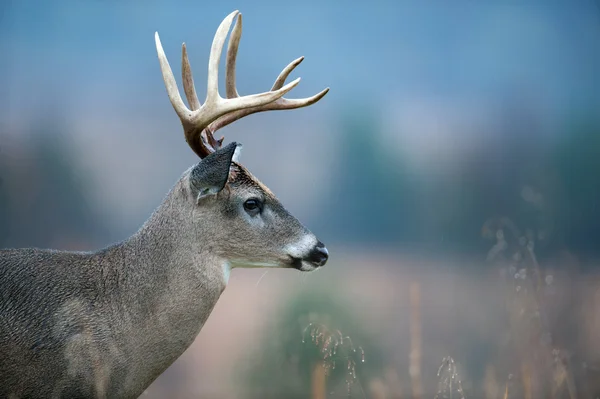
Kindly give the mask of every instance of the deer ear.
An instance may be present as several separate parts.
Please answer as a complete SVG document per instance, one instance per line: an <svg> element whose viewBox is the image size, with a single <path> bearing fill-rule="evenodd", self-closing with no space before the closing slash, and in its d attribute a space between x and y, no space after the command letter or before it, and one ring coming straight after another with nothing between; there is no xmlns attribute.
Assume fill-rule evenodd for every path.
<svg viewBox="0 0 600 399"><path fill-rule="evenodd" d="M219 193L224 187L227 182L229 175L231 163L237 161L242 145L235 142L233 142L210 154L201 160L191 171L189 181L193 192L197 194L197 200L198 204L203 198Z"/></svg>

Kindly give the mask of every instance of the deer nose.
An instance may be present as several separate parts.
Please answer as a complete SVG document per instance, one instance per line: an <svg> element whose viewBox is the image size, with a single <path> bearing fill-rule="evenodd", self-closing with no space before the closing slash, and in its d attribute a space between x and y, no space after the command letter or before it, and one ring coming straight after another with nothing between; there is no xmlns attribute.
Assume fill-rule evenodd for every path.
<svg viewBox="0 0 600 399"><path fill-rule="evenodd" d="M312 263L318 266L324 266L327 261L329 256L328 251L324 244L320 240L312 250L309 255L308 260Z"/></svg>

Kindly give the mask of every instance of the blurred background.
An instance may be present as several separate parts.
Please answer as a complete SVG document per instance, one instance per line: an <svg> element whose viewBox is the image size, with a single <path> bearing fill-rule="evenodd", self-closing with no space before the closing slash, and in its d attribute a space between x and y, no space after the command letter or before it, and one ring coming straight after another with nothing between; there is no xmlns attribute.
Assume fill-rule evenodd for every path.
<svg viewBox="0 0 600 399"><path fill-rule="evenodd" d="M584 398L600 396L600 5L595 1L563 2L420 2L414 1L328 2L76 1L2 1L0 9L0 247L47 247L72 250L94 250L128 237L138 229L184 171L198 160L185 143L180 125L167 97L156 56L153 34L157 30L179 83L181 42L186 42L200 98L204 98L206 69L212 37L222 18L237 8L244 14L244 32L236 65L239 94L267 91L283 67L302 54L306 59L291 76L304 78L288 97L307 97L329 86L332 91L316 105L301 110L255 114L222 130L227 139L244 143L243 163L274 191L287 208L326 243L332 257L325 268L309 275L289 270L235 270L225 292L193 346L147 390L145 397L216 398L320 398L331 397L384 398Z"/></svg>

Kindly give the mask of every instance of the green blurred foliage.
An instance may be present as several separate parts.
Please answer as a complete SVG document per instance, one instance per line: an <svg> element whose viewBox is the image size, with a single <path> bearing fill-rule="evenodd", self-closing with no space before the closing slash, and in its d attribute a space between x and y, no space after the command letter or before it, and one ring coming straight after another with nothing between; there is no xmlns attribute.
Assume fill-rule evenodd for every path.
<svg viewBox="0 0 600 399"><path fill-rule="evenodd" d="M485 222L495 218L507 217L523 226L523 233L530 232L540 239L539 255L565 249L594 256L600 255L596 242L600 234L600 209L597 205L600 194L600 121L596 115L579 116L576 123L568 123L556 137L544 132L544 126L525 110L507 106L504 117L509 121L497 127L493 142L485 143L480 149L455 160L453 164L433 174L411 167L405 153L388 148L383 138L382 130L374 111L351 108L340 117L341 138L338 160L332 180L333 192L324 202L314 224L318 230L338 242L393 246L397 248L454 254L485 253L488 243L483 239Z"/></svg>
<svg viewBox="0 0 600 399"><path fill-rule="evenodd" d="M82 249L82 246L91 249L96 243L101 242L105 229L100 220L89 206L86 194L90 189L91 179L80 168L73 159L62 124L55 117L48 120L40 120L35 131L29 132L27 141L18 143L18 150L8 154L7 141L0 155L0 247L54 247L58 245L63 249ZM10 147L18 140L12 137L13 142Z"/></svg>
<svg viewBox="0 0 600 399"><path fill-rule="evenodd" d="M598 241L600 234L600 120L596 119L584 119L571 125L568 129L570 134L564 137L553 156L550 167L556 170L558 184L554 188L555 205L553 210L557 221L557 230L563 243L570 248L586 252L595 252L599 250Z"/></svg>
<svg viewBox="0 0 600 399"><path fill-rule="evenodd" d="M254 398L276 397L295 398L311 398L312 374L316 366L323 365L328 369L327 380L327 394L345 397L350 391L350 397L364 397L364 392L371 378L382 375L385 357L369 327L361 323L361 318L332 290L330 282L308 290L302 290L291 297L275 317L270 319L260 342L248 355L247 360L241 363L239 370L244 382L239 397ZM356 378L347 367L350 360ZM335 353L331 348L338 343Z"/></svg>
<svg viewBox="0 0 600 399"><path fill-rule="evenodd" d="M334 180L333 192L322 208L324 215L319 219L324 225L317 230L327 232L339 242L360 241L368 244L373 244L384 241L402 244L418 238L415 232L419 230L414 211L417 204L417 193L418 183L404 163L402 156L385 146L381 138L381 127L375 112L360 108L349 110L343 113L341 119L342 139L339 145L340 152Z"/></svg>
<svg viewBox="0 0 600 399"><path fill-rule="evenodd" d="M11 213L9 207L8 198L8 194L5 181L4 182L3 174L0 168L0 248L6 240L9 232L10 215ZM1 149L0 147L0 164L1 162Z"/></svg>

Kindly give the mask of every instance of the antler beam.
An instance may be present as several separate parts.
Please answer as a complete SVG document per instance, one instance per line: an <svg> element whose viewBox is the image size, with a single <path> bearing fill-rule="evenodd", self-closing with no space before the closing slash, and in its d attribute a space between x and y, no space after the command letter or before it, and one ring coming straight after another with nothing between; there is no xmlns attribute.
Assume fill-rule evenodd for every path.
<svg viewBox="0 0 600 399"><path fill-rule="evenodd" d="M202 158L221 147L223 138L216 140L213 135L217 130L245 116L262 111L290 109L308 106L320 100L328 92L329 87L312 97L301 99L287 99L282 97L299 83L300 77L284 86L285 81L294 68L302 62L303 57L296 59L281 72L270 91L252 95L238 96L235 80L235 64L242 31L242 16L238 11L234 11L225 18L218 28L214 37L209 58L207 92L204 104L200 104L196 93L185 42L182 47L182 75L184 91L190 108L185 105L179 93L175 79L157 33L155 33L155 40L160 65L168 96L183 125L186 140L195 153ZM220 96L218 88L218 74L219 64L225 40L234 19L236 20L229 40L226 63L226 99Z"/></svg>

